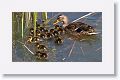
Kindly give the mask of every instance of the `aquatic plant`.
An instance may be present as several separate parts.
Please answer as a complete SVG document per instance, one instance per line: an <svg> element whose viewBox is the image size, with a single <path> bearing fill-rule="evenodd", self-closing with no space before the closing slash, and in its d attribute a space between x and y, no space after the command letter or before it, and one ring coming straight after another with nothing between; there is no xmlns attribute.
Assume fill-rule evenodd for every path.
<svg viewBox="0 0 120 80"><path fill-rule="evenodd" d="M34 38L36 35L36 27L37 15L39 13L35 12L33 14L33 18L34 24L33 22L34 26Z"/></svg>
<svg viewBox="0 0 120 80"><path fill-rule="evenodd" d="M22 12L21 24L22 26L21 25L22 29L22 39L24 35L24 12Z"/></svg>
<svg viewBox="0 0 120 80"><path fill-rule="evenodd" d="M41 13L42 15L42 20L45 21L47 20L47 12L43 12Z"/></svg>

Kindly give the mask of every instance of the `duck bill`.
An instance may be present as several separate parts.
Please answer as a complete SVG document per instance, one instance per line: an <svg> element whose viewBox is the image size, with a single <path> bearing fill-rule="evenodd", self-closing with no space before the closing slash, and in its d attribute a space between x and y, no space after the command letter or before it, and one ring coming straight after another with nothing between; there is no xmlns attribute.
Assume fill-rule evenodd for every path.
<svg viewBox="0 0 120 80"><path fill-rule="evenodd" d="M55 20L53 23L53 25L55 25L60 22L59 20Z"/></svg>

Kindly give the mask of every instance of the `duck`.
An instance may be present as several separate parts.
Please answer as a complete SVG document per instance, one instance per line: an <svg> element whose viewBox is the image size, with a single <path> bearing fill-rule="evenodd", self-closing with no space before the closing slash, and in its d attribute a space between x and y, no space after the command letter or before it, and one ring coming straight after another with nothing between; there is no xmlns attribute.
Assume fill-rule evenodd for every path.
<svg viewBox="0 0 120 80"><path fill-rule="evenodd" d="M47 36L43 33L41 33L40 36L40 38L45 39L46 37Z"/></svg>
<svg viewBox="0 0 120 80"><path fill-rule="evenodd" d="M30 28L29 33L30 31L29 35L32 36L34 35L34 28Z"/></svg>
<svg viewBox="0 0 120 80"><path fill-rule="evenodd" d="M45 28L44 30L44 27L40 27L39 30L42 32L44 32Z"/></svg>
<svg viewBox="0 0 120 80"><path fill-rule="evenodd" d="M45 34L49 32L48 31L46 28L44 31Z"/></svg>
<svg viewBox="0 0 120 80"><path fill-rule="evenodd" d="M56 30L54 30L53 34L54 36L58 36L59 34L60 33Z"/></svg>
<svg viewBox="0 0 120 80"><path fill-rule="evenodd" d="M47 33L46 34L46 39L51 39L52 38L52 34L49 32Z"/></svg>
<svg viewBox="0 0 120 80"><path fill-rule="evenodd" d="M57 25L55 25L54 29L58 31L59 34L62 34L64 31L61 26Z"/></svg>
<svg viewBox="0 0 120 80"><path fill-rule="evenodd" d="M36 29L36 36L40 36L41 33L39 29Z"/></svg>
<svg viewBox="0 0 120 80"><path fill-rule="evenodd" d="M52 35L55 30L56 29L50 29L49 33L50 32Z"/></svg>
<svg viewBox="0 0 120 80"><path fill-rule="evenodd" d="M32 42L36 43L40 41L40 38L38 36L34 36L36 37L33 37Z"/></svg>
<svg viewBox="0 0 120 80"><path fill-rule="evenodd" d="M35 55L37 59L47 59L48 55L48 54L44 52L36 51Z"/></svg>
<svg viewBox="0 0 120 80"><path fill-rule="evenodd" d="M47 51L47 47L45 45L38 43L36 43L35 46L37 49L38 50L43 51Z"/></svg>
<svg viewBox="0 0 120 80"><path fill-rule="evenodd" d="M27 39L27 43L31 43L33 39L33 37L32 36L28 36Z"/></svg>
<svg viewBox="0 0 120 80"><path fill-rule="evenodd" d="M55 43L58 44L62 44L63 42L62 38L58 36L56 37L55 38Z"/></svg>
<svg viewBox="0 0 120 80"><path fill-rule="evenodd" d="M79 33L84 31L84 32L88 33L92 33L95 32L95 28L94 30L93 26L91 26L85 23L81 22L75 22L69 23L68 18L68 17L62 14L60 16L59 14L57 18L53 23L53 25L56 25L60 22L62 22L62 25L65 31L67 31L71 32L71 31Z"/></svg>

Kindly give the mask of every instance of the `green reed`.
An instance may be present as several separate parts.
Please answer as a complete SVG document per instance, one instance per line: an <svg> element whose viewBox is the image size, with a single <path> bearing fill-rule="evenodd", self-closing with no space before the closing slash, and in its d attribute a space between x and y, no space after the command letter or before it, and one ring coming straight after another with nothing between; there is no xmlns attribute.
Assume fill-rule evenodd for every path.
<svg viewBox="0 0 120 80"><path fill-rule="evenodd" d="M45 21L47 20L47 12L42 12L42 20Z"/></svg>
<svg viewBox="0 0 120 80"><path fill-rule="evenodd" d="M33 19L34 31L34 36L36 36L36 25L37 17L38 13L36 12L34 12L33 15Z"/></svg>
<svg viewBox="0 0 120 80"><path fill-rule="evenodd" d="M23 40L24 32L24 12L22 12L21 24L22 30L21 29L22 33L21 31L22 38Z"/></svg>

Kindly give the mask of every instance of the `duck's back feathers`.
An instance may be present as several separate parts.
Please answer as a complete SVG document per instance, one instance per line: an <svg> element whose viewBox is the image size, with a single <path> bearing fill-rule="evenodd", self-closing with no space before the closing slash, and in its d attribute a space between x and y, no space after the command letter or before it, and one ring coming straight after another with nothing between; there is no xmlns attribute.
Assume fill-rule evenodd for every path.
<svg viewBox="0 0 120 80"><path fill-rule="evenodd" d="M86 31L93 30L94 32L94 28L91 26L87 24L80 22L72 22L74 23L70 23L67 27L66 25L65 30L68 31L68 30L71 31L78 31L76 32Z"/></svg>

